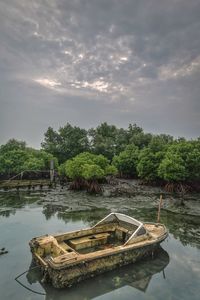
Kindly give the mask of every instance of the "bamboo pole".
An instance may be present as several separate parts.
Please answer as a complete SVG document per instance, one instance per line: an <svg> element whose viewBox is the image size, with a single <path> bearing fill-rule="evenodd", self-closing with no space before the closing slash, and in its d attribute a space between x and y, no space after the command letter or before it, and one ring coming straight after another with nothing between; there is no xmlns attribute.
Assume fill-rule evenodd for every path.
<svg viewBox="0 0 200 300"><path fill-rule="evenodd" d="M160 220L160 214L163 200L162 195L161 193L158 207L158 210L157 221L159 224Z"/></svg>

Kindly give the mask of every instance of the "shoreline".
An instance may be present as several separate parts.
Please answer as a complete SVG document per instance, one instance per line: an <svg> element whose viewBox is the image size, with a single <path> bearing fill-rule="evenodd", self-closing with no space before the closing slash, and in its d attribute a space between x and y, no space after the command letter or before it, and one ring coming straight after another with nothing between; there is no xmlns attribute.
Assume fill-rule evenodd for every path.
<svg viewBox="0 0 200 300"><path fill-rule="evenodd" d="M105 208L111 211L118 206L120 211L138 208L145 209L152 209L156 211L158 208L159 198L162 193L163 201L162 210L168 211L172 213L194 216L200 216L200 193L186 193L183 198L176 194L167 192L161 187L155 187L143 185L140 185L138 180L122 179L124 180L117 180L117 184L114 185L110 184L102 184L103 191L102 194L90 194L85 191L73 191L69 190L69 184L65 185L56 184L53 188L48 185L42 187L39 185L30 189L24 188L18 189L14 188L12 189L0 190L0 193L16 193L16 192L24 194L40 192L38 193L44 194L43 201L40 203L47 206L50 205L57 211L64 209L65 212L76 211L82 211L89 207ZM56 201L52 199L53 195L56 195Z"/></svg>

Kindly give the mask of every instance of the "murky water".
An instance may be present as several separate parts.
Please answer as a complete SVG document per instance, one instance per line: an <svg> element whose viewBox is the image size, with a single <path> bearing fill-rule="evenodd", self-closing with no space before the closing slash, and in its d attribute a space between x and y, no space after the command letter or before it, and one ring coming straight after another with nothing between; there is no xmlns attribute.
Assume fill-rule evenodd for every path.
<svg viewBox="0 0 200 300"><path fill-rule="evenodd" d="M162 211L161 220L168 228L170 233L169 237L162 245L163 249L156 258L147 260L112 271L83 282L69 289L57 290L47 285L43 285L37 269L31 270L20 278L21 282L31 289L46 295L35 294L21 286L13 279L19 274L31 267L31 255L29 249L28 242L32 237L47 233L54 233L78 229L92 225L111 211L123 212L141 220L156 221L156 211L150 202L129 198L112 198L89 196L83 193L73 193L66 191L54 191L48 192L19 192L0 193L0 249L4 247L10 252L0 256L0 299L4 300L13 299L17 300L44 299L52 300L71 299L163 299L200 299L200 217L184 216Z"/></svg>

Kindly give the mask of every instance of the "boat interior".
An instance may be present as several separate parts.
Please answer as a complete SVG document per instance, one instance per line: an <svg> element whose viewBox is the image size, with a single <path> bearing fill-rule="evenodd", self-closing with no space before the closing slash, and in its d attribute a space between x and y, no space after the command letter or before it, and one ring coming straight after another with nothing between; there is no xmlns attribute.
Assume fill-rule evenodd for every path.
<svg viewBox="0 0 200 300"><path fill-rule="evenodd" d="M158 225L149 223L144 224L131 218L134 221L130 222L130 220L124 218L114 217L106 218L102 220L94 226L90 228L52 236L44 236L36 238L37 242L37 249L36 254L43 260L53 259L55 263L60 262L63 258L63 261L70 260L82 254L90 254L107 249L133 244L141 244L147 242L145 241L155 239L164 233L164 229L162 225Z"/></svg>

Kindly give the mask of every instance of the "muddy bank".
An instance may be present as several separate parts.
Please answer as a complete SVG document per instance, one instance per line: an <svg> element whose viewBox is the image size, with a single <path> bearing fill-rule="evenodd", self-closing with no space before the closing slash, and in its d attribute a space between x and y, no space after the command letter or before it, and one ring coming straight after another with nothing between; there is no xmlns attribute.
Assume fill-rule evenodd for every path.
<svg viewBox="0 0 200 300"><path fill-rule="evenodd" d="M162 210L164 210L180 214L189 215L200 216L200 194L187 194L182 198L180 195L167 193L161 188L140 185L137 180L119 180L116 185L106 184L102 185L103 194L89 194L84 191L74 192L76 191L70 191L67 186L63 187L58 187L50 192L40 200L44 207L44 212L49 213L54 213L58 211L60 214L72 212L83 212L94 209L99 209L106 212L113 211L118 211L126 213L135 209L145 209L154 210L156 215L159 202L159 198L162 193L163 197L163 201Z"/></svg>
<svg viewBox="0 0 200 300"><path fill-rule="evenodd" d="M58 212L60 216L74 211L74 216L79 212L83 213L83 218L86 211L90 211L96 209L104 215L108 212L113 211L118 211L128 213L136 209L154 211L156 217L160 194L163 194L163 203L162 210L164 210L180 214L189 215L200 216L200 194L196 193L185 194L183 199L180 195L167 193L163 188L140 185L139 180L117 180L116 182L102 185L103 194L89 194L84 191L77 192L69 190L67 185L63 186L57 185L57 187L47 191L43 190L25 191L27 190L0 193L0 202L2 193L3 205L1 208L0 214L5 215L15 212L16 199L14 204L14 200L12 201L12 194L14 199L15 194L19 193L20 196L17 202L17 207L23 206L25 203L30 204L37 195L39 195L38 204L43 206L43 211L47 218ZM96 217L97 219L102 216L101 215Z"/></svg>
<svg viewBox="0 0 200 300"><path fill-rule="evenodd" d="M121 196L132 199L134 203L138 201L138 205L144 205L144 203L146 207L156 207L157 209L160 195L164 196L163 197L163 202L162 209L168 210L172 212L184 214L195 215L200 215L200 193L188 193L183 195L181 194L169 193L161 187L154 187L145 185L141 185L139 180L116 180L111 184L103 185L103 196L110 197L119 197Z"/></svg>

